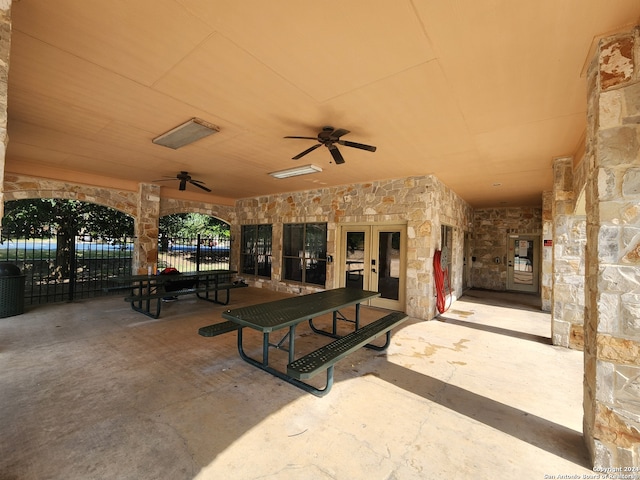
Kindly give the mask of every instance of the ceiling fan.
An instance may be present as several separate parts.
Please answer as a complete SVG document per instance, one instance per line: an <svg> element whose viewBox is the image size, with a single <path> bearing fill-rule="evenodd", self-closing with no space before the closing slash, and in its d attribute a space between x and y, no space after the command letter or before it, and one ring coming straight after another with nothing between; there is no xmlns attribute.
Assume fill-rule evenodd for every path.
<svg viewBox="0 0 640 480"><path fill-rule="evenodd" d="M176 180L176 179L180 181L179 190L182 191L186 190L186 184L189 183L195 186L208 192L211 192L211 189L205 187L203 181L195 180L189 175L187 171L181 171L174 177L165 176L165 178L157 180L153 180L153 182Z"/></svg>
<svg viewBox="0 0 640 480"><path fill-rule="evenodd" d="M286 136L283 138L304 139L315 140L320 142L297 155L291 158L297 160L323 145L328 148L336 164L342 164L346 162L337 147L336 144L344 146L356 148L373 152L376 152L376 147L359 143L341 140L341 136L351 133L347 129L335 129L330 126L324 126L317 137L295 136Z"/></svg>

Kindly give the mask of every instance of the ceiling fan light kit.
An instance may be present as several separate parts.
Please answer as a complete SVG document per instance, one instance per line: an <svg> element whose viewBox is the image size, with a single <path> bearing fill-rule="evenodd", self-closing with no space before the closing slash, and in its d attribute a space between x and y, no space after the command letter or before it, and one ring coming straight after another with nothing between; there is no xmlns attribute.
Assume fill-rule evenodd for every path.
<svg viewBox="0 0 640 480"><path fill-rule="evenodd" d="M282 179L302 175L315 173L322 172L322 168L315 165L310 164L302 166L279 171L268 173L275 178Z"/></svg>
<svg viewBox="0 0 640 480"><path fill-rule="evenodd" d="M175 149L177 149L220 131L219 127L203 120L195 117L186 122L153 139L152 143Z"/></svg>
<svg viewBox="0 0 640 480"><path fill-rule="evenodd" d="M375 146L342 140L341 137L349 133L346 129L335 129L330 126L324 126L316 137L294 136L287 136L283 138L314 140L319 142L292 158L297 160L318 148L324 146L329 150L335 164L341 164L346 163L337 145L373 152L377 151ZM152 140L154 144L162 145L169 148L176 149L219 131L219 127L195 117L179 126ZM273 177L279 179L322 172L322 168L312 164L268 173ZM197 180L193 180L187 171L181 171L174 177L167 177L153 182L180 180L179 188L180 192L186 190L187 183L211 193L210 188L204 187L204 182Z"/></svg>
<svg viewBox="0 0 640 480"><path fill-rule="evenodd" d="M376 152L376 147L369 145L353 142L341 140L341 136L351 133L347 129L335 129L330 126L324 126L316 137L298 136L285 136L284 138L316 140L317 144L291 158L297 160L323 145L329 150L335 163L340 164L346 163L336 144L339 145L360 149L372 152Z"/></svg>
<svg viewBox="0 0 640 480"><path fill-rule="evenodd" d="M204 186L204 182L199 180L195 180L191 177L187 171L181 171L174 177L166 177L162 179L153 180L153 182L158 182L174 180L180 180L179 190L182 191L186 190L187 182L199 188L208 192L212 190Z"/></svg>

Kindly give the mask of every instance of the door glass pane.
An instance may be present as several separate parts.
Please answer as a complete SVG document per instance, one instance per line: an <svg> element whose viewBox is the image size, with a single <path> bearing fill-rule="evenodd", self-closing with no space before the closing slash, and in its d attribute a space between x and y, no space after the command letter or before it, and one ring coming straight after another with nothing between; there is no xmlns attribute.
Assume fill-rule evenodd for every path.
<svg viewBox="0 0 640 480"><path fill-rule="evenodd" d="M378 271L378 290L383 298L398 300L399 296L400 264L400 232L379 232Z"/></svg>
<svg viewBox="0 0 640 480"><path fill-rule="evenodd" d="M345 282L345 287L359 288L364 289L364 265L365 243L365 232L346 232L346 252L345 256L346 260L345 273L346 277Z"/></svg>
<svg viewBox="0 0 640 480"><path fill-rule="evenodd" d="M530 240L514 239L514 251L513 280L514 284L523 285L533 285L533 267L534 261L533 252L534 242Z"/></svg>

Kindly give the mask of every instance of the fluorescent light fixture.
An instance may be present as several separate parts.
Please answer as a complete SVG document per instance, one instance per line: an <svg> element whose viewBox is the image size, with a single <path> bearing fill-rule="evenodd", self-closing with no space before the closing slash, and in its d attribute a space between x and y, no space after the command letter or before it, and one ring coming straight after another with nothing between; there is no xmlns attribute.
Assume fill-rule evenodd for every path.
<svg viewBox="0 0 640 480"><path fill-rule="evenodd" d="M268 173L273 177L281 179L290 177L320 172L323 170L319 167L311 164L309 165L300 166L298 167L284 170Z"/></svg>
<svg viewBox="0 0 640 480"><path fill-rule="evenodd" d="M219 131L219 127L203 120L195 117L188 121L157 137L152 140L153 143L164 146L169 148L176 149L196 141Z"/></svg>

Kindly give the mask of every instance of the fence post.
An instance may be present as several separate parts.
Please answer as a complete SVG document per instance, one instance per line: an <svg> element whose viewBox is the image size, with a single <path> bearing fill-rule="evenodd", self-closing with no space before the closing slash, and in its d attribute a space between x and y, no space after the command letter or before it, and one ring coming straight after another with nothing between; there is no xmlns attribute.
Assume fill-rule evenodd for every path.
<svg viewBox="0 0 640 480"><path fill-rule="evenodd" d="M201 234L198 233L197 236L196 258L196 271L200 271L200 267L201 247Z"/></svg>
<svg viewBox="0 0 640 480"><path fill-rule="evenodd" d="M69 283L68 300L69 302L73 301L76 281L77 262L76 255L76 243L78 239L78 236L73 236L72 240L69 246ZM64 279L61 280L64 281Z"/></svg>

